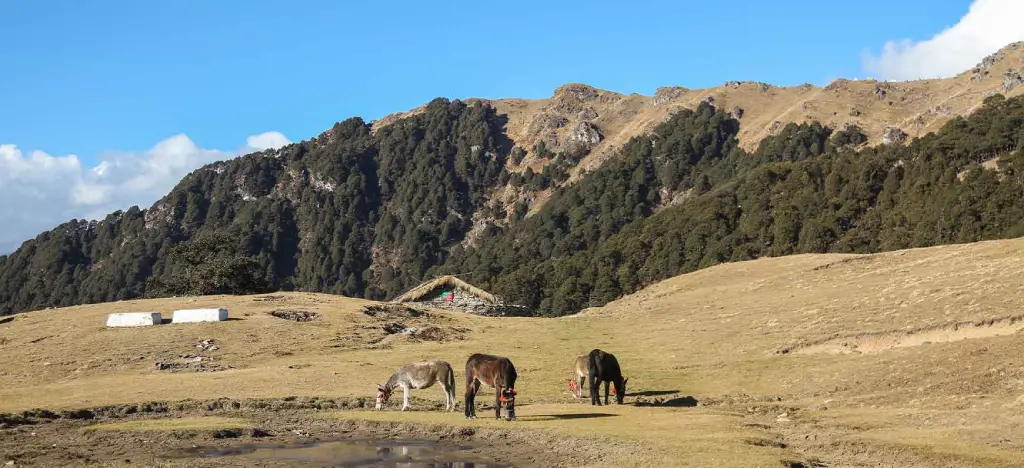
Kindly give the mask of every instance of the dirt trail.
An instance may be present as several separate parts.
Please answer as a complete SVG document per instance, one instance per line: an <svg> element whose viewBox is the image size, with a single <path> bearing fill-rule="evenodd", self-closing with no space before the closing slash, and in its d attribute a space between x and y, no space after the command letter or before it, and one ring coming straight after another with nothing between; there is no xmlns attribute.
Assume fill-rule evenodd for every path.
<svg viewBox="0 0 1024 468"><path fill-rule="evenodd" d="M822 342L796 346L782 349L780 354L870 354L894 349L953 342L964 340L987 338L1012 335L1024 330L1024 315L1013 316L987 320L955 323L913 330L898 330L876 333L860 334L829 339Z"/></svg>

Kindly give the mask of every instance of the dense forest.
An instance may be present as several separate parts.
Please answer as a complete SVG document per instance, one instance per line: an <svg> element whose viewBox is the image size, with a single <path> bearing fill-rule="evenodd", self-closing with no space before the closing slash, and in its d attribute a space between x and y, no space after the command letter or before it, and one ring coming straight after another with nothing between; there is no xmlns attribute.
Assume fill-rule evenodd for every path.
<svg viewBox="0 0 1024 468"><path fill-rule="evenodd" d="M359 118L348 119L312 140L203 167L188 176L151 208L117 212L100 221L72 221L40 235L0 261L0 313L167 294L277 290L318 291L379 299L391 298L425 278L450 272L545 315L561 315L604 303L665 278L724 262L808 252L870 252L1024 236L1024 98L1007 99L995 94L970 117L952 119L942 130L901 145L864 146L865 136L854 126L835 130L816 123L788 125L749 154L736 145L740 122L708 103L676 113L646 136L632 138L621 150L622 154L568 185L566 171L585 154L544 155L551 161L540 174L530 169L509 174L525 154L504 135L504 117L486 104L435 99L421 112L375 131ZM493 194L503 190L553 191L542 209L527 217L523 202L505 210L490 203ZM224 281L189 281L195 271ZM483 227L468 241L476 223ZM245 281L231 280L240 271Z"/></svg>

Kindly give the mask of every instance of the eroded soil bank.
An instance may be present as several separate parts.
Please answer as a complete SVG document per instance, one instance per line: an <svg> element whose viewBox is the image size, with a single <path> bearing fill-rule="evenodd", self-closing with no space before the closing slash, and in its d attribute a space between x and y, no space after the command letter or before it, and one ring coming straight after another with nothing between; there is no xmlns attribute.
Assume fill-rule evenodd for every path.
<svg viewBox="0 0 1024 468"><path fill-rule="evenodd" d="M11 466L133 466L188 467L300 466L574 466L602 464L604 452L599 441L560 436L515 427L475 428L376 421L349 420L336 417L339 410L362 408L366 402L360 400L284 399L276 400L221 400L168 403L157 402L60 412L41 410L0 416L0 464ZM367 453L366 446L379 449L378 457ZM204 417L216 422L204 428ZM267 450L286 447L299 450ZM184 419L192 423L175 426ZM453 413L452 418L461 418L461 414Z"/></svg>

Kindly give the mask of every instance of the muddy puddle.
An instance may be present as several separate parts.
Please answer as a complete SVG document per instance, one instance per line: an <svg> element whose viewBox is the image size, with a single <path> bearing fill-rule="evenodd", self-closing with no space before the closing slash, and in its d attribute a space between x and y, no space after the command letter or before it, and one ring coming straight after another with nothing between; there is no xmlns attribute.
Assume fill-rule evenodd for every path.
<svg viewBox="0 0 1024 468"><path fill-rule="evenodd" d="M225 447L195 447L167 456L167 458L201 458L255 464L269 463L292 466L396 467L421 468L496 468L502 465L474 458L462 452L470 448L427 441L405 440L365 440L314 441L284 444L243 444Z"/></svg>

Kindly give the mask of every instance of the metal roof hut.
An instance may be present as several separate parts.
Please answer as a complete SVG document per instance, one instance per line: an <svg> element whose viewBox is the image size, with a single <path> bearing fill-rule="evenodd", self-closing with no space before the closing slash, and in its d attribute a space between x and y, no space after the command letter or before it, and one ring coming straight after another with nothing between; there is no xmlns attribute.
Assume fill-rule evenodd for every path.
<svg viewBox="0 0 1024 468"><path fill-rule="evenodd" d="M423 283L396 298L391 302L402 303L412 303L434 308L458 311L479 315L490 316L530 316L534 315L532 311L524 307L512 304L506 304L501 298L450 275L445 275Z"/></svg>

